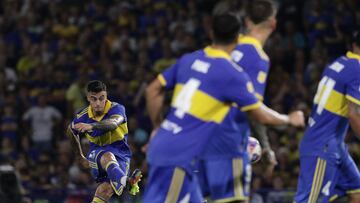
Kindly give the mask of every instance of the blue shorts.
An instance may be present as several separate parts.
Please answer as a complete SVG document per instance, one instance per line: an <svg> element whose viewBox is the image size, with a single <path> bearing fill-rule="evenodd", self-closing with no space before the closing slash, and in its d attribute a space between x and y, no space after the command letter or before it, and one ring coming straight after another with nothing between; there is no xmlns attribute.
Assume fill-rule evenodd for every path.
<svg viewBox="0 0 360 203"><path fill-rule="evenodd" d="M144 203L175 203L179 202L202 203L203 200L199 186L197 181L197 177L192 172L181 167L169 166L159 167L161 166L153 166L149 165L150 170L144 195L142 201Z"/></svg>
<svg viewBox="0 0 360 203"><path fill-rule="evenodd" d="M300 157L300 174L298 182L297 192L295 198L295 202L299 203L316 202L328 202L347 194L360 192L360 174L353 160L349 154L345 154L342 158L338 159L325 157L314 156Z"/></svg>
<svg viewBox="0 0 360 203"><path fill-rule="evenodd" d="M247 154L242 157L235 158L229 159L220 159L222 160L215 159L203 160L199 161L199 169L198 177L201 189L204 196L210 196L213 201L218 202L228 202L240 200L249 200L249 193L251 178L251 166L249 162Z"/></svg>
<svg viewBox="0 0 360 203"><path fill-rule="evenodd" d="M124 155L117 150L116 148L108 147L104 147L100 148L101 147L97 148L91 149L87 157L91 169L91 173L96 182L99 183L106 182L110 180L107 176L107 172L101 167L100 160L101 156L106 152L110 152L113 153L118 163L121 170L127 175L129 174L130 158L129 156Z"/></svg>

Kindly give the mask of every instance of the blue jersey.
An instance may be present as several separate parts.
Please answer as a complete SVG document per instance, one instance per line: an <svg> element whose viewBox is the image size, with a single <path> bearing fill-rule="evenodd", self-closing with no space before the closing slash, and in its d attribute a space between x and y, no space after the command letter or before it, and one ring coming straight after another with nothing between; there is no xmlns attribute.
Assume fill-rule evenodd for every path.
<svg viewBox="0 0 360 203"><path fill-rule="evenodd" d="M104 149L108 148L113 150L116 149L113 153L120 153L124 156L130 156L131 154L127 141L128 132L126 115L124 106L114 102L107 100L105 106L104 112L101 116L95 117L92 111L90 106L85 108L78 113L72 123L72 128L76 133L76 131L73 127L75 124L80 122L89 124L110 118L113 115L120 115L124 117L124 122L119 125L116 129L111 131L94 130L90 132L82 134L87 138L90 143L90 151L101 148Z"/></svg>
<svg viewBox="0 0 360 203"><path fill-rule="evenodd" d="M223 51L209 47L186 55L181 58L171 67L157 77L167 89L174 89L171 105L171 109L150 144L148 154L148 160L150 164L159 165L172 165L185 164L190 162L200 154L206 146L209 138L219 132L220 126L224 131L234 132L236 126L231 122L227 122L233 112L240 110L245 111L259 107L261 104L255 96L252 84L247 75L241 68L231 61L230 55ZM237 108L232 108L232 106L237 106Z"/></svg>
<svg viewBox="0 0 360 203"><path fill-rule="evenodd" d="M219 128L220 131L213 131L219 136L213 136L209 141L208 146L203 153L202 158L207 159L220 159L226 157L235 157L246 151L247 142L247 138L250 134L250 128L248 123L248 119L245 113L235 109L233 109L225 123L233 123L235 130L227 131L225 129ZM266 85L266 80L269 69L269 58L263 50L260 42L255 38L248 36L240 36L239 39L238 44L231 55L233 60L247 73L254 87L258 99L262 101Z"/></svg>
<svg viewBox="0 0 360 203"><path fill-rule="evenodd" d="M266 81L269 70L270 65L269 61L269 57L267 55L264 51L261 44L257 39L250 36L240 36L238 42L240 43L236 47L232 54L232 58L238 65L244 69L244 70L249 76L254 86L256 92L256 96L261 100L263 100L264 94L266 87Z"/></svg>
<svg viewBox="0 0 360 203"><path fill-rule="evenodd" d="M300 155L320 155L325 152L335 157L339 157L345 151L344 138L349 126L348 115L348 100L359 105L360 105L360 56L348 51L346 55L337 59L331 64L327 66L323 73L322 78L318 86L317 94L314 99L314 103L311 116L308 122L308 126L306 130L300 146Z"/></svg>

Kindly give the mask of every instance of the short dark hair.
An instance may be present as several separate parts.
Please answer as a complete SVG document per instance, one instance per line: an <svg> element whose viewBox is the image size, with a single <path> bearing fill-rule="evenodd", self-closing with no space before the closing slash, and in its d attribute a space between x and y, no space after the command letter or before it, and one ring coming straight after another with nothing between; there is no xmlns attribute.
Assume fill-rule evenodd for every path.
<svg viewBox="0 0 360 203"><path fill-rule="evenodd" d="M106 91L107 89L106 85L102 82L98 80L93 80L89 82L88 82L86 86L87 92L93 92L97 93L102 91Z"/></svg>
<svg viewBox="0 0 360 203"><path fill-rule="evenodd" d="M213 39L214 43L227 45L228 44L233 43L237 39L240 29L240 23L239 21L234 15L230 14L221 14L219 15L213 16L212 25L213 35Z"/></svg>
<svg viewBox="0 0 360 203"><path fill-rule="evenodd" d="M249 1L247 6L246 9L246 15L254 24L258 24L263 22L265 21L276 12L276 8L274 2L271 0L252 0L250 1Z"/></svg>
<svg viewBox="0 0 360 203"><path fill-rule="evenodd" d="M352 33L351 42L356 44L356 47L357 45L360 49L360 27L358 27L354 29Z"/></svg>

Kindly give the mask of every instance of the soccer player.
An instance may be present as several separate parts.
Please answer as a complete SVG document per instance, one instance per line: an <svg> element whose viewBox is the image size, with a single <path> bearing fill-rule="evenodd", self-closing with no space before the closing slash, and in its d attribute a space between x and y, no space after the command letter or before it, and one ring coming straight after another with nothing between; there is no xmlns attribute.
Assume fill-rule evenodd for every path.
<svg viewBox="0 0 360 203"><path fill-rule="evenodd" d="M213 44L203 49L184 55L172 66L159 75L147 88L146 94L147 108L155 130L154 135L150 143L147 156L149 164L149 177L143 200L144 203L158 203L193 202L198 203L203 201L197 178L193 171L197 168L197 159L207 146L211 136L219 135L230 136L237 136L246 142L247 138L241 134L235 124L233 115L239 111L249 112L250 116L264 123L273 124L284 124L303 125L303 116L299 111L289 116L279 114L267 108L256 98L252 84L245 72L231 60L230 54L237 44L237 38L240 27L239 21L231 14L214 16L212 23L212 32ZM170 110L165 120L162 120L161 112L163 104L165 90L174 89ZM234 172L238 178L237 185L242 186L243 169ZM248 160L246 159L243 166L239 161L237 166L241 167L247 165ZM223 131L229 133L224 135ZM246 148L246 143L242 146ZM234 145L239 148L239 144Z"/></svg>
<svg viewBox="0 0 360 203"><path fill-rule="evenodd" d="M139 190L138 183L141 178L141 173L137 168L129 177L129 168L131 153L127 141L128 132L126 115L124 106L108 100L106 86L102 81L94 80L87 83L87 99L90 105L79 112L67 130L67 135L71 138L74 148L77 152L77 155L82 155L81 146L79 142L79 136L85 136L90 143L90 149L87 158L93 176L99 184L97 188L92 203L104 203L114 194L121 195L127 182L129 182L130 188L130 194L135 195Z"/></svg>
<svg viewBox="0 0 360 203"><path fill-rule="evenodd" d="M244 70L249 76L253 84L257 96L260 101L263 101L266 87L266 81L270 66L269 62L269 58L263 49L264 44L276 27L276 14L277 12L273 1L269 0L253 0L248 2L248 4L245 10L245 22L247 33L243 36L239 36L239 43L232 53L232 57L235 62L244 69ZM265 154L272 165L276 165L277 161L275 155L270 146L266 132L266 127L253 120L250 121L251 131L254 137L258 138Z"/></svg>
<svg viewBox="0 0 360 203"><path fill-rule="evenodd" d="M327 202L341 196L348 195L351 203L360 202L360 174L344 143L344 139L348 130L349 123L359 138L360 135L360 29L353 34L352 51L347 52L345 56L341 56L325 68L314 99L314 104L311 116L308 121L308 126L300 145L300 173L295 201L298 203L310 203Z"/></svg>

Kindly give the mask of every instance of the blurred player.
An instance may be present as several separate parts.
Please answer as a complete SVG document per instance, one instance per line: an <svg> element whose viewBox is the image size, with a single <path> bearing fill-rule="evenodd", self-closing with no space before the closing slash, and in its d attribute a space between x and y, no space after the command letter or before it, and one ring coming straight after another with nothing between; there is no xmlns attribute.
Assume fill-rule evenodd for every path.
<svg viewBox="0 0 360 203"><path fill-rule="evenodd" d="M67 135L71 138L78 155L82 155L81 148L79 141L79 135L84 136L90 141L90 148L87 159L90 166L92 175L99 184L92 202L95 203L102 203L107 201L114 194L121 195L128 181L131 188L130 193L134 195L139 191L138 184L142 175L139 170L135 170L131 176L128 177L131 154L127 141L128 132L126 115L124 106L117 103L107 100L107 95L106 86L102 81L90 81L87 85L87 99L90 105L79 112L76 117L72 122L67 131Z"/></svg>
<svg viewBox="0 0 360 203"><path fill-rule="evenodd" d="M273 124L283 124L292 123L298 125L303 123L302 114L298 112L292 116L281 115L267 108L255 96L252 84L247 75L241 68L231 61L230 53L236 47L240 23L234 16L227 14L214 16L212 23L212 32L213 44L203 49L184 55L171 67L158 76L147 88L147 108L155 130L155 134L150 142L148 151L149 173L148 183L145 192L143 202L160 203L193 202L198 203L203 201L196 175L192 172L197 168L197 159L204 149L208 147L208 142L211 136L222 135L224 130L229 133L223 136L237 136L241 139L247 139L238 130L233 120L233 115L239 111L247 111L253 117L264 123ZM244 159L236 162L238 168L235 173L237 179L236 184L239 190L234 192L245 193L241 189L245 175L243 168L248 165L248 156ZM164 94L164 89L174 89L170 111L162 122L161 110L163 106ZM223 174L219 170L219 178Z"/></svg>
<svg viewBox="0 0 360 203"><path fill-rule="evenodd" d="M263 49L264 44L276 27L276 14L277 12L274 3L270 0L253 0L248 2L248 4L245 10L245 23L247 31L245 35L239 37L239 43L232 53L232 57L235 62L244 69L244 70L249 76L254 86L256 94L260 101L263 101L267 77L270 67L269 58ZM251 131L254 137L258 138L263 149L264 153L268 160L272 165L276 165L277 161L275 155L270 146L266 132L266 127L251 119Z"/></svg>
<svg viewBox="0 0 360 203"><path fill-rule="evenodd" d="M352 51L347 52L347 54L337 59L325 68L315 97L311 116L309 119L308 126L300 145L300 173L295 201L298 203L308 203L327 202L341 196L348 195L351 203L360 202L360 174L356 165L350 155L344 142L344 139L349 127L349 123L359 138L360 134L360 30L357 30L353 36Z"/></svg>
<svg viewBox="0 0 360 203"><path fill-rule="evenodd" d="M239 130L238 134L230 134L225 130L218 135L211 138L208 145L210 146L204 152L199 163L199 171L198 175L203 195L210 196L212 200L224 202L230 202L243 200L246 195L233 192L239 190L233 180L236 166L238 171L247 170L246 173L251 174L251 167L242 169L235 165L241 161L241 154L246 145L246 141L249 134L248 120L245 114L239 112L239 115L235 116L239 126ZM265 42L276 26L276 19L275 21L276 10L274 4L268 0L255 0L249 2L246 8L245 19L248 31L247 35L240 37L239 42L232 54L233 60L242 67L249 76L254 85L255 93L259 100L262 101L265 89L267 75L269 68L269 59L262 47ZM276 161L275 155L270 147L266 133L266 127L258 122L254 119L250 119L253 135L259 139L266 155L271 164L271 168L275 167ZM218 15L222 13L239 13L232 4L232 1L228 1L219 3L214 10L214 15ZM238 137L242 132L243 138ZM218 174L220 170L222 175ZM237 142L240 146L236 146Z"/></svg>

